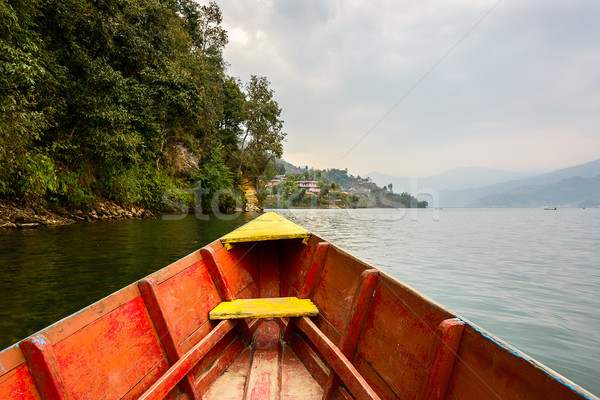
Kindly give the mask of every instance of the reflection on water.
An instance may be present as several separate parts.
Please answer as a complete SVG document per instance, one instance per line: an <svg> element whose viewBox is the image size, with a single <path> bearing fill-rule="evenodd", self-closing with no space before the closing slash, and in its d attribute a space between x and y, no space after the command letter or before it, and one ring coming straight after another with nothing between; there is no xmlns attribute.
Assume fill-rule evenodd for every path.
<svg viewBox="0 0 600 400"><path fill-rule="evenodd" d="M546 211L535 209L441 209L437 222L432 210L419 210L416 216L407 210L370 209L366 210L284 210L282 214L415 288L448 308L480 326L594 393L600 394L600 225L600 209Z"/></svg>
<svg viewBox="0 0 600 400"><path fill-rule="evenodd" d="M477 324L596 394L600 394L600 270L600 209L547 211L532 209L443 209L437 217L430 209L420 210L370 209L366 210L279 210L280 213L412 286L457 313ZM0 349L5 347L131 283L201 247L249 220L249 215L238 215L229 221L211 217L208 221L189 216L179 220L147 220L94 223L26 231L0 231Z"/></svg>
<svg viewBox="0 0 600 400"><path fill-rule="evenodd" d="M192 215L174 220L127 220L46 228L35 230L0 230L0 350L129 284L161 268L222 236L250 219L249 215L238 214L230 217L226 220L204 215L199 219Z"/></svg>

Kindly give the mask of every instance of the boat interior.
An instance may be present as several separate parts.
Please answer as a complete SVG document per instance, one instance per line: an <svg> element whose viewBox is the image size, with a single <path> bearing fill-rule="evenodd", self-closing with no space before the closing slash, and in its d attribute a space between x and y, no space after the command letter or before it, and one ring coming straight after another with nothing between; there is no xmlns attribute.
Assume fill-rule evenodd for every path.
<svg viewBox="0 0 600 400"><path fill-rule="evenodd" d="M222 238L22 341L0 353L0 399L276 399L565 399L596 398L573 384L393 278L311 233L285 224L277 214L269 213ZM262 221L283 223L275 237L258 228ZM293 301L293 306L281 306L282 301Z"/></svg>

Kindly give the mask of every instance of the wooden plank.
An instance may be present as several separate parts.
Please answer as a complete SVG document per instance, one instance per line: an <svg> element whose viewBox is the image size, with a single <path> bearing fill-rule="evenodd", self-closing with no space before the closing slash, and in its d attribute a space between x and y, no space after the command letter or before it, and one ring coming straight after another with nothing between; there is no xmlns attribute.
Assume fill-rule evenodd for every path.
<svg viewBox="0 0 600 400"><path fill-rule="evenodd" d="M317 282L322 272L323 266L325 263L327 254L330 248L330 244L326 242L320 242L316 247L315 252L312 259L310 268L301 290L299 298L304 299L313 297Z"/></svg>
<svg viewBox="0 0 600 400"><path fill-rule="evenodd" d="M7 400L40 400L40 396L26 364L23 363L0 377L0 399Z"/></svg>
<svg viewBox="0 0 600 400"><path fill-rule="evenodd" d="M254 281L240 292L236 295L236 299L248 299L259 298L260 295L258 285L256 281Z"/></svg>
<svg viewBox="0 0 600 400"><path fill-rule="evenodd" d="M137 284L133 283L124 288L75 313L64 319L46 328L40 332L52 343L56 346L63 340L73 335L118 309L127 304L140 295Z"/></svg>
<svg viewBox="0 0 600 400"><path fill-rule="evenodd" d="M213 321L208 320L188 336L181 344L181 348L183 353L188 351L211 331L215 327L217 323Z"/></svg>
<svg viewBox="0 0 600 400"><path fill-rule="evenodd" d="M70 400L71 396L66 387L63 375L53 350L52 345L43 335L37 334L26 339L20 342L20 347L26 360L28 368L42 400Z"/></svg>
<svg viewBox="0 0 600 400"><path fill-rule="evenodd" d="M174 339L180 344L191 340L191 346L195 345L201 338L196 335L192 338L189 337L199 329L208 319L208 312L214 308L221 300L203 261L202 260L159 284L157 292L163 302L164 312L169 318L172 324Z"/></svg>
<svg viewBox="0 0 600 400"><path fill-rule="evenodd" d="M201 249L201 253L207 269L216 288L222 300L231 301L235 300L236 297L227 281L222 267L217 259L215 251L210 247L207 246ZM249 327L248 323L245 321L241 321L238 328L244 336L247 341L251 341L253 334Z"/></svg>
<svg viewBox="0 0 600 400"><path fill-rule="evenodd" d="M240 298L240 293L246 289L247 287L252 285L256 287L258 293L260 290L259 286L260 280L260 264L259 249L257 245L251 249L248 249L249 254L245 255L244 259L238 259L231 268L225 270L225 278L231 287L232 293L236 298Z"/></svg>
<svg viewBox="0 0 600 400"><path fill-rule="evenodd" d="M259 287L261 298L271 298L280 296L280 287L279 266L280 262L279 257L280 253L278 243L273 242L261 243L260 251Z"/></svg>
<svg viewBox="0 0 600 400"><path fill-rule="evenodd" d="M235 340L227 346L223 352L209 364L207 369L201 374L197 380L198 387L201 393L204 393L232 364L240 355L246 347L241 337L237 335ZM198 365L202 364L209 355L207 355ZM243 389L238 393L243 394Z"/></svg>
<svg viewBox="0 0 600 400"><path fill-rule="evenodd" d="M553 399L568 400L595 399L596 397L544 368L540 364L477 327L470 325L465 325L455 363L444 398L450 400L471 399L525 399L532 400Z"/></svg>
<svg viewBox="0 0 600 400"><path fill-rule="evenodd" d="M158 286L155 280L151 278L145 278L138 282L139 289L153 324L157 333L170 365L174 364L181 358L182 352L181 346L174 336L172 326L164 310L165 308L158 294ZM187 374L180 383L183 392L188 394L191 399L200 400L201 396L196 387L192 374Z"/></svg>
<svg viewBox="0 0 600 400"><path fill-rule="evenodd" d="M341 400L353 400L352 398L345 388L341 387L338 387L336 391L336 397L334 398Z"/></svg>
<svg viewBox="0 0 600 400"><path fill-rule="evenodd" d="M357 292L353 300L352 310L350 314L341 338L339 347L341 351L349 360L353 360L358 341L364 325L366 317L370 308L376 284L377 284L379 273L376 269L370 269L363 272L360 277L361 282ZM324 392L323 399L331 400L342 382L335 373L331 372L328 379Z"/></svg>
<svg viewBox="0 0 600 400"><path fill-rule="evenodd" d="M281 245L280 258L280 274L282 278L286 280L298 291L300 291L309 272L316 247L322 241L313 234L307 245L304 245L298 241L293 240L278 243Z"/></svg>
<svg viewBox="0 0 600 400"><path fill-rule="evenodd" d="M453 316L446 311L430 303L424 298L393 280L384 274L380 274L378 285L373 297L371 308L366 320L365 327L361 339L358 343L357 350L364 358L395 392L399 396L406 396L410 398L416 398L420 393L426 374L426 369L430 359L431 348L436 338L435 332L440 322ZM392 348L394 349L395 357L381 357Z"/></svg>
<svg viewBox="0 0 600 400"><path fill-rule="evenodd" d="M243 339L233 329L219 341L194 367L192 370L198 385L198 380L202 377L211 366L219 362L219 359L223 354L234 342L239 341L243 343ZM200 388L201 394L205 388Z"/></svg>
<svg viewBox="0 0 600 400"><path fill-rule="evenodd" d="M323 391L321 387L311 375L307 369L297 357L289 346L285 345L283 347L281 394L281 400L321 400L323 395Z"/></svg>
<svg viewBox="0 0 600 400"><path fill-rule="evenodd" d="M40 332L52 343L56 345L66 338L74 334L84 328L131 301L139 295L137 284L133 283L87 307L52 325L46 328ZM162 269L150 275L153 278L159 283L184 270L200 260L200 252L194 252ZM17 364L5 364L2 359L3 366L8 370L14 368ZM0 352L0 360L2 356Z"/></svg>
<svg viewBox="0 0 600 400"><path fill-rule="evenodd" d="M363 377L359 373L349 360L343 354L338 347L333 344L314 324L309 318L305 317L291 319L306 335L309 339L319 350L324 356L327 363L331 366L341 379L354 397L362 399L380 399Z"/></svg>
<svg viewBox="0 0 600 400"><path fill-rule="evenodd" d="M74 399L102 398L107 400L112 399L120 399L127 393L163 359L165 355L142 298L139 294L136 298L54 345L54 351L70 393Z"/></svg>
<svg viewBox="0 0 600 400"><path fill-rule="evenodd" d="M284 278L280 276L280 296L285 297L299 297L299 291L290 283Z"/></svg>
<svg viewBox="0 0 600 400"><path fill-rule="evenodd" d="M427 380L425 381L420 394L419 399L435 400L443 400L453 367L463 331L465 323L458 319L448 319L440 323L436 332L438 340L434 349L431 361L427 370Z"/></svg>
<svg viewBox="0 0 600 400"><path fill-rule="evenodd" d="M200 251L195 251L157 271L146 277L156 280L159 285L165 281L191 267L201 261L202 257L201 256Z"/></svg>
<svg viewBox="0 0 600 400"><path fill-rule="evenodd" d="M332 342L336 344L340 343L341 338L342 334L323 316L321 314L313 318L313 321L320 331L324 333Z"/></svg>
<svg viewBox="0 0 600 400"><path fill-rule="evenodd" d="M140 397L140 400L161 399L169 393L169 392L210 350L213 346L225 336L229 331L235 327L235 323L229 320L220 322L215 329L188 352L184 355L158 380Z"/></svg>
<svg viewBox="0 0 600 400"><path fill-rule="evenodd" d="M146 390L150 386L165 373L167 372L170 367L168 360L165 357L147 374L138 382L121 398L118 400L137 400Z"/></svg>
<svg viewBox="0 0 600 400"><path fill-rule="evenodd" d="M263 318L297 317L302 316L314 316L318 314L317 308L310 299L300 299L293 297L279 298L241 299L235 300L231 302L222 302L208 314L211 320L228 319Z"/></svg>
<svg viewBox="0 0 600 400"><path fill-rule="evenodd" d="M330 369L324 363L316 353L309 345L301 334L296 334L292 340L290 346L296 355L302 362L316 381L321 387L325 386Z"/></svg>
<svg viewBox="0 0 600 400"><path fill-rule="evenodd" d="M336 248L331 246L329 250L321 273L316 285L312 299L320 310L320 314L325 318L339 331L343 331L346 322L351 310L352 299L358 287L360 275L366 268L364 263L352 257Z"/></svg>
<svg viewBox="0 0 600 400"><path fill-rule="evenodd" d="M306 244L310 237L311 233L307 230L290 221L284 217L274 212L268 212L251 221L232 232L222 237L220 241L227 250L231 249L232 244L243 242L252 242L272 240L291 239L299 238Z"/></svg>
<svg viewBox="0 0 600 400"><path fill-rule="evenodd" d="M215 252L211 247L203 247L200 251L211 278L222 300L227 301L233 301L235 298L232 290L225 278L224 272L220 264L217 260Z"/></svg>
<svg viewBox="0 0 600 400"><path fill-rule="evenodd" d="M405 397L396 394L395 392L375 370L371 364L358 354L354 358L353 364L359 372L369 383L375 392L379 395L382 400L393 400L404 399Z"/></svg>
<svg viewBox="0 0 600 400"><path fill-rule="evenodd" d="M279 327L274 321L264 321L258 328L255 336L252 362L246 382L246 386L244 399L255 400L277 400L280 398L281 384L281 356L282 352Z"/></svg>
<svg viewBox="0 0 600 400"><path fill-rule="evenodd" d="M353 300L352 310L342 336L341 342L339 347L346 357L352 358L361 334L367 316L369 312L375 289L379 276L379 271L374 269L370 269L363 272L360 277L361 281L358 291Z"/></svg>
<svg viewBox="0 0 600 400"><path fill-rule="evenodd" d="M25 359L24 358L21 350L17 344L12 345L12 346L0 351L0 374L3 374L10 371L15 368L25 363ZM0 380L1 379L3 375L0 375Z"/></svg>
<svg viewBox="0 0 600 400"><path fill-rule="evenodd" d="M253 280L258 278L260 258L259 245L258 243L242 243L237 245L234 249L228 251L221 247L218 249L212 248L216 246L207 246L214 250L217 262L221 265L224 275L228 275L232 269L235 270L241 270L249 277L243 281L243 285L247 285ZM231 285L233 282L229 281Z"/></svg>
<svg viewBox="0 0 600 400"><path fill-rule="evenodd" d="M251 355L252 351L249 345L218 378L207 390L203 395L204 400L238 400L243 399L245 388L246 379L248 374L251 361Z"/></svg>
<svg viewBox="0 0 600 400"><path fill-rule="evenodd" d="M305 279L301 291L300 289L299 299L312 299L318 278L320 277L323 266L324 265L330 244L326 242L321 242L315 248L309 270ZM286 331L284 333L284 339L286 342L290 342L295 332L296 328L295 324L288 324Z"/></svg>

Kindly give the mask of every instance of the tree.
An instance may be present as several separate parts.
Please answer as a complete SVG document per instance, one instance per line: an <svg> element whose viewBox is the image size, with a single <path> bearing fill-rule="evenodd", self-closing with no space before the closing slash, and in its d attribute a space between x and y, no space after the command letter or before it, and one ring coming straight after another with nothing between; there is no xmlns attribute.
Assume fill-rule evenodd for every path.
<svg viewBox="0 0 600 400"><path fill-rule="evenodd" d="M179 8L181 13L185 16L184 25L193 42L194 49L198 50L201 55L208 56L220 56L223 48L228 42L227 32L220 26L222 22L222 13L216 2L211 1L208 6L204 5L200 6L195 0L179 0Z"/></svg>
<svg viewBox="0 0 600 400"><path fill-rule="evenodd" d="M244 135L241 142L242 159L238 170L255 176L260 175L268 163L276 157L281 158L283 151L283 141L286 135L282 130L284 121L280 119L281 109L273 97L275 93L269 87L270 82L264 77L259 77L252 75L250 81L246 85L246 102L245 106L246 118L244 125Z"/></svg>
<svg viewBox="0 0 600 400"><path fill-rule="evenodd" d="M240 182L234 171L258 176L275 156L281 157L283 138L281 112L266 78L252 77L247 84L226 75L223 49L227 42L227 34L222 25L222 12L214 1L202 6L194 0L0 0L0 198L43 200L65 206L87 203L89 199L100 198L153 207L160 202L162 192L173 187L188 187L197 178L213 192L221 192Z"/></svg>
<svg viewBox="0 0 600 400"><path fill-rule="evenodd" d="M246 118L245 113L245 96L240 88L241 82L232 77L228 77L223 82L223 115L219 123L219 131L220 139L225 148L226 160L229 165L236 165L240 163L240 157L239 138L243 133L242 126Z"/></svg>

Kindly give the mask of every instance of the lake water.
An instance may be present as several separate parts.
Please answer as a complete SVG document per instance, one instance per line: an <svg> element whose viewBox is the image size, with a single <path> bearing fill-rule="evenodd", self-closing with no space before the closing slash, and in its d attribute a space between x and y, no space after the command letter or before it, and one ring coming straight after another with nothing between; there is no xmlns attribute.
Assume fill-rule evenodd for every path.
<svg viewBox="0 0 600 400"><path fill-rule="evenodd" d="M594 393L600 394L600 209L561 209L554 211L535 209L464 209L422 210L370 209L366 210L277 210L285 216L401 280ZM119 221L76 225L27 231L0 231L0 349L11 344L208 243L249 220L249 215L238 215L226 220L211 216L209 220L200 220L192 216L174 220Z"/></svg>

